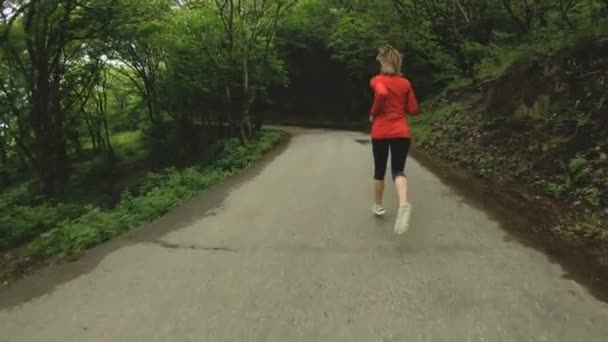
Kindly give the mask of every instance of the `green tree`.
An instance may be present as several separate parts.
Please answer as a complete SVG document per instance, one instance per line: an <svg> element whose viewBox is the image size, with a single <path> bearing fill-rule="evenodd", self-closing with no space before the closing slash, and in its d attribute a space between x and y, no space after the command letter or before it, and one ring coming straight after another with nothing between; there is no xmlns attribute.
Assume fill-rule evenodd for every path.
<svg viewBox="0 0 608 342"><path fill-rule="evenodd" d="M165 25L171 12L169 0L163 0L145 1L141 0L130 4L136 10L130 14L134 19L123 25L111 36L107 45L109 57L122 63L115 68L129 79L140 94L147 108L148 117L153 133L158 128L162 119L159 101L159 83L162 75L166 50L162 43Z"/></svg>
<svg viewBox="0 0 608 342"><path fill-rule="evenodd" d="M295 4L296 0L265 0L253 1L215 0L215 5L223 24L226 42L223 47L227 60L225 72L229 81L225 86L227 102L229 106L229 122L231 126L236 122L240 132L241 139L246 143L252 133L253 127L251 113L251 107L255 101L258 94L268 82L268 71L276 69L276 65L270 65L274 47L273 43L279 22L286 14L289 9Z"/></svg>

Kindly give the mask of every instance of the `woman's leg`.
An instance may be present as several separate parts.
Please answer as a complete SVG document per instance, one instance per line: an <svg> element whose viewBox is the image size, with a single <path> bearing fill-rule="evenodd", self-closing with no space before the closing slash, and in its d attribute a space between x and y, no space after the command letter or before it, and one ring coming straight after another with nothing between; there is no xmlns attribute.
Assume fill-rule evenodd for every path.
<svg viewBox="0 0 608 342"><path fill-rule="evenodd" d="M374 177L373 188L375 204L382 207L383 202L384 180L389 152L389 141L385 139L372 139L372 146L374 161Z"/></svg>
<svg viewBox="0 0 608 342"><path fill-rule="evenodd" d="M379 206L382 206L383 204L384 180L374 180L373 188L375 204Z"/></svg>
<svg viewBox="0 0 608 342"><path fill-rule="evenodd" d="M405 177L404 170L407 157L409 151L410 141L409 139L393 139L391 142L391 169L399 197L399 209L397 218L394 229L396 234L400 234L404 233L408 230L411 213L411 206L409 203L407 193L407 178Z"/></svg>
<svg viewBox="0 0 608 342"><path fill-rule="evenodd" d="M391 154L391 169L397 190L400 208L408 204L407 185L407 179L405 176L404 171L410 145L410 139L392 139L390 144Z"/></svg>
<svg viewBox="0 0 608 342"><path fill-rule="evenodd" d="M396 186L399 199L399 205L400 207L404 206L408 204L407 191L407 178L403 176L398 176L400 177L395 178L395 184Z"/></svg>

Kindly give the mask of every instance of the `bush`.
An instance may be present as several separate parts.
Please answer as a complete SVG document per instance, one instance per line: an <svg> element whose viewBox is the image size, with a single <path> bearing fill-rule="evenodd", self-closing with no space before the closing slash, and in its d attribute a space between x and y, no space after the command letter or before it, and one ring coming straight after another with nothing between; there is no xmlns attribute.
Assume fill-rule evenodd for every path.
<svg viewBox="0 0 608 342"><path fill-rule="evenodd" d="M534 31L524 42L518 41L516 43L492 45L484 49L478 47L475 49L470 48L478 58L478 62L475 65L475 72L476 78L481 79L495 77L503 74L508 68L521 62L528 61L536 56L541 56L563 48L573 47L582 41L592 40L608 36L608 23L605 19L595 23L588 21L579 22L574 29L566 29L560 26L553 25L543 30Z"/></svg>
<svg viewBox="0 0 608 342"><path fill-rule="evenodd" d="M6 191L0 195L0 250L4 250L34 237L47 229L58 224L63 220L67 218L73 219L83 214L84 210L82 206L71 204L44 203L35 205L29 183L25 183Z"/></svg>
<svg viewBox="0 0 608 342"><path fill-rule="evenodd" d="M53 229L29 245L26 250L26 255L35 257L50 256L64 257L76 253L108 240L126 231L165 214L170 209L179 205L192 198L203 189L218 183L248 166L284 139L285 134L278 131L265 131L260 134L247 146L243 146L235 139L227 141L219 159L209 167L196 166L180 170L169 168L159 173L149 173L136 196L127 190L116 208L105 210L95 206L88 206L84 214L75 219L67 219L61 222Z"/></svg>

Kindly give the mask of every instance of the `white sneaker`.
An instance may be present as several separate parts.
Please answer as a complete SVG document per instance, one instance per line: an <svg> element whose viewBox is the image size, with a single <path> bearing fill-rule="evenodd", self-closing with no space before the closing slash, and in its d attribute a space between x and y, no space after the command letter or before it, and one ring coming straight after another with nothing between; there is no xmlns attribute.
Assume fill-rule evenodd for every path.
<svg viewBox="0 0 608 342"><path fill-rule="evenodd" d="M382 205L374 204L372 208L373 214L376 216L380 217L385 215L386 214L386 210Z"/></svg>
<svg viewBox="0 0 608 342"><path fill-rule="evenodd" d="M399 235L404 233L408 230L410 221L411 213L411 206L412 205L408 204L407 205L400 207L398 213L394 229L395 233Z"/></svg>

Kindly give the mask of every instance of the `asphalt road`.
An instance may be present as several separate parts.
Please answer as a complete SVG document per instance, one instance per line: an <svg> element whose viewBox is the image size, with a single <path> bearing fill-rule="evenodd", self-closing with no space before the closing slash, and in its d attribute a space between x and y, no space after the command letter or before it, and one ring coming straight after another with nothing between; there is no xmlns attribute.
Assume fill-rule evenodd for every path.
<svg viewBox="0 0 608 342"><path fill-rule="evenodd" d="M77 261L53 266L0 292L0 341L12 342L265 341L289 342L294 341L407 341L552 341L608 341L608 305L595 300L582 286L563 277L565 271L542 254L511 239L489 215L476 208L414 160L408 160L407 173L410 180L413 211L411 230L401 237L391 233L395 211L394 189L387 192L388 218L376 220L370 212L371 146L355 142L366 137L358 133L296 129L289 145L272 160L213 190L148 226L92 250Z"/></svg>

